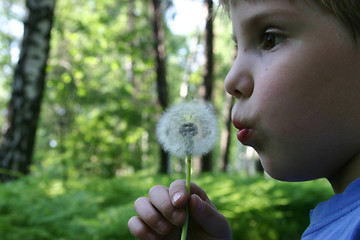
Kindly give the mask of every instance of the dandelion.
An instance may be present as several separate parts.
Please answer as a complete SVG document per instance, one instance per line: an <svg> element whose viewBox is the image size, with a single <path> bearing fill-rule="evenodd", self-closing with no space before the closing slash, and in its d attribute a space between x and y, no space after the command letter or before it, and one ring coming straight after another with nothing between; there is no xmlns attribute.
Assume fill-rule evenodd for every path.
<svg viewBox="0 0 360 240"><path fill-rule="evenodd" d="M214 110L210 104L200 104L196 102L186 102L174 106L166 111L159 120L156 130L158 139L165 151L169 152L173 155L179 157L186 157L187 161L186 182L186 186L189 197L190 195L191 163L192 156L200 156L208 153L217 141L218 130L218 126ZM185 240L187 236L187 232L189 219L189 211L187 205L186 209L187 217L182 231L181 240Z"/></svg>
<svg viewBox="0 0 360 240"><path fill-rule="evenodd" d="M180 158L185 157L189 155L194 156L200 156L208 153L217 141L218 125L216 117L213 108L210 104L202 104L195 102L186 102L179 104L172 107L165 112L160 119L157 125L157 133L158 139L165 151L169 152L173 155Z"/></svg>

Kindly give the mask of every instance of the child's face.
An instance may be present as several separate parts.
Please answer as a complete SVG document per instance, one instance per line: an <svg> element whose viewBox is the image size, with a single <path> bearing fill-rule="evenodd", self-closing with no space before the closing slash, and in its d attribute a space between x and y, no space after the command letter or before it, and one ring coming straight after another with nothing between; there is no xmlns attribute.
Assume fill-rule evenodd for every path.
<svg viewBox="0 0 360 240"><path fill-rule="evenodd" d="M351 39L345 27L332 15L309 1L269 0L255 0L251 1L237 0L232 3L231 10L234 36L238 45L238 52L236 60L225 81L225 89L238 99L233 109L233 123L239 128L246 129L238 133L239 140L245 144L254 147L258 152L265 170L275 178L292 181L312 179L322 177L332 177L348 161L359 153L360 139L360 113L359 109L360 95L360 49Z"/></svg>

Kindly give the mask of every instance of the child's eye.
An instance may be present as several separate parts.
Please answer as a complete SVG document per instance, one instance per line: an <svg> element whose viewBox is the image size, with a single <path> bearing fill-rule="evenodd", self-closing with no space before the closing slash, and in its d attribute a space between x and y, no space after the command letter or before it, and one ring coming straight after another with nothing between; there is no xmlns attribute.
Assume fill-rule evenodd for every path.
<svg viewBox="0 0 360 240"><path fill-rule="evenodd" d="M265 32L263 36L262 35L261 44L261 49L266 50L271 50L283 41L286 38L282 35L277 33L269 32Z"/></svg>

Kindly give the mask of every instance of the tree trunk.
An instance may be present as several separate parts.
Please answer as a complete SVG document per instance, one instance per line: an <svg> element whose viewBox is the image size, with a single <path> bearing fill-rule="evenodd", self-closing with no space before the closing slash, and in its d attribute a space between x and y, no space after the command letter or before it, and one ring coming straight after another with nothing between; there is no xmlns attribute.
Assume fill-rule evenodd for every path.
<svg viewBox="0 0 360 240"><path fill-rule="evenodd" d="M24 24L24 33L19 61L15 70L11 99L8 108L8 113L7 120L2 130L3 135L0 150L0 166L2 174L0 176L1 180L5 181L13 179L22 174L28 174L30 165L31 165L36 133L40 111L45 82L46 68L50 45L49 44L55 5L55 0L40 1L38 0L27 0L26 3L29 13L28 17Z"/></svg>
<svg viewBox="0 0 360 240"><path fill-rule="evenodd" d="M222 132L221 137L221 147L220 152L221 150L220 163L220 170L225 173L227 169L229 164L229 160L230 144L231 138L230 134L231 126L231 113L233 101L233 97L227 93L226 98L226 105L224 109L223 116L223 117L225 121L225 127Z"/></svg>
<svg viewBox="0 0 360 240"><path fill-rule="evenodd" d="M203 76L203 83L201 92L202 98L206 101L212 101L213 85L213 68L214 64L213 49L213 41L214 37L213 28L213 19L212 15L213 1L211 0L204 0L207 10L207 16L205 30L205 66Z"/></svg>
<svg viewBox="0 0 360 240"><path fill-rule="evenodd" d="M212 101L213 85L213 67L214 63L213 52L213 41L214 37L213 30L213 20L212 16L213 2L212 0L203 0L207 10L207 16L205 30L205 65L203 77L204 80L200 92L201 95L204 100L210 102ZM213 168L212 157L212 151L202 157L202 171L206 172L210 172Z"/></svg>
<svg viewBox="0 0 360 240"><path fill-rule="evenodd" d="M168 91L166 79L166 64L165 51L164 36L163 17L163 13L161 7L161 0L152 0L153 6L154 18L153 22L154 36L154 46L156 54L156 62L157 84L158 99L160 106L164 111L168 105ZM159 172L162 173L167 173L169 166L169 154L160 148L160 154L161 158Z"/></svg>
<svg viewBox="0 0 360 240"><path fill-rule="evenodd" d="M135 31L135 4L134 0L130 0L129 3L128 25L128 30L133 36L133 32ZM134 79L134 57L130 55L130 60L131 58L128 68L127 66L127 71L128 79L130 83L134 84L135 88L136 88L135 82ZM135 47L134 45L134 41L132 39L130 43L129 44L129 48L132 50L129 52L132 52Z"/></svg>

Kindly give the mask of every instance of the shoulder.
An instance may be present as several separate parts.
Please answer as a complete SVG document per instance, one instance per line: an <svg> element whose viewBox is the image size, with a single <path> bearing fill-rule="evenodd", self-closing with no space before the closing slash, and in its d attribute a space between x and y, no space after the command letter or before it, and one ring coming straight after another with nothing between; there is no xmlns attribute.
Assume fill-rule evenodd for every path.
<svg viewBox="0 0 360 240"><path fill-rule="evenodd" d="M358 188L359 184L355 184L343 194L336 195L327 201L319 204L312 212L310 225L303 234L302 239L310 239L312 240L319 239L323 240L328 239L347 240L356 239L360 239L360 189Z"/></svg>

